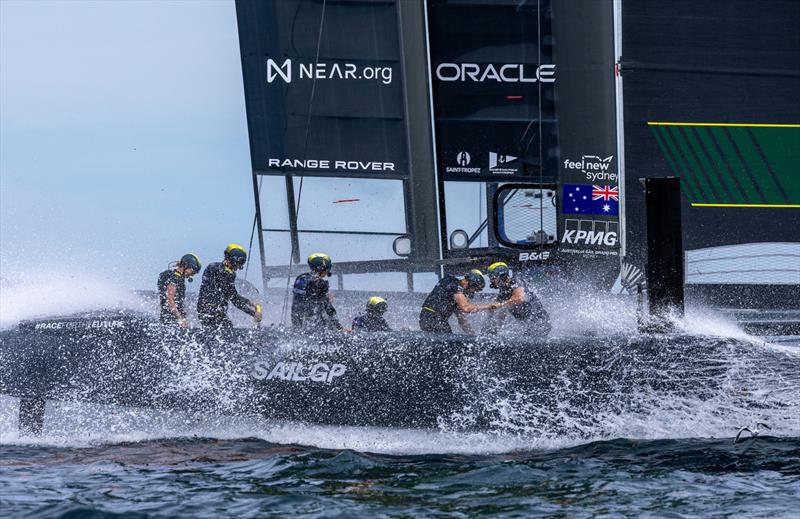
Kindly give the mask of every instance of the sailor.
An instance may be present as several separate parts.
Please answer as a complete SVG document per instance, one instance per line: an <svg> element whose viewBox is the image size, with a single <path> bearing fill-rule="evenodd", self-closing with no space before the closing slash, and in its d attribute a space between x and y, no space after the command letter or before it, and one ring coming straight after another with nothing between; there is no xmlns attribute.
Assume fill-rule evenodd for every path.
<svg viewBox="0 0 800 519"><path fill-rule="evenodd" d="M297 327L308 328L313 331L330 330L341 330L343 326L338 322L336 311L333 305L333 297L329 290L329 284L327 278L331 275L332 261L328 255L323 253L314 253L309 256L307 262L311 271L297 277L293 286L293 298L291 312L292 326Z"/></svg>
<svg viewBox="0 0 800 519"><path fill-rule="evenodd" d="M377 296L373 296L368 300L365 313L354 318L352 325L352 331L384 332L391 331L391 329L383 316L388 308L388 304L385 299Z"/></svg>
<svg viewBox="0 0 800 519"><path fill-rule="evenodd" d="M496 262L489 266L487 271L490 281L490 287L497 289L499 293L496 299L499 306L498 310L503 309L507 310L494 312L484 325L483 333L496 333L503 323L508 314L524 324L526 334L542 336L547 335L550 331L551 327L548 314L535 294L526 291L524 287L514 279L508 265L503 262Z"/></svg>
<svg viewBox="0 0 800 519"><path fill-rule="evenodd" d="M186 286L186 280L192 281L192 277L201 270L201 263L197 255L188 252L179 259L175 264L160 274L157 283L160 305L160 323L167 325L175 325L185 329L189 327L184 305Z"/></svg>
<svg viewBox="0 0 800 519"><path fill-rule="evenodd" d="M233 326L227 314L229 302L242 311L254 317L256 322L260 322L262 318L261 305L242 296L238 292L235 285L236 271L242 269L247 259L246 251L239 244L230 244L225 248L223 261L210 264L204 271L197 304L198 316L202 325L207 328L226 329L231 329Z"/></svg>
<svg viewBox="0 0 800 519"><path fill-rule="evenodd" d="M485 305L473 304L468 300L485 287L484 273L474 268L461 279L448 274L440 280L430 293L425 300L419 317L420 329L427 332L446 333L453 333L448 321L449 317L455 313L460 326L467 333L473 333L469 323L466 318L466 314L497 308L496 304Z"/></svg>

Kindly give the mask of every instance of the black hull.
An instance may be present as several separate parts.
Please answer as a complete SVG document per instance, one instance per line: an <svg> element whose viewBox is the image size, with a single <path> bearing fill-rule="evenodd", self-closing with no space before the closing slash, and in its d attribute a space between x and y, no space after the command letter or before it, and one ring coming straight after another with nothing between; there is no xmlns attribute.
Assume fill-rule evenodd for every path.
<svg viewBox="0 0 800 519"><path fill-rule="evenodd" d="M739 359L747 357L759 371L756 376L798 372L796 359L787 365L783 354L765 350L752 357L752 345L726 339L688 336L582 337L552 339L500 338L475 339L432 335L416 332L310 337L278 329L236 330L220 335L194 331L173 334L147 320L123 318L48 321L52 323L78 323L53 330L34 322L0 334L0 393L25 399L78 401L125 406L243 415L260 415L272 419L331 425L374 426L474 430L541 430L580 433L580 427L605 414L635 412L650 400L690 397L703 400L719 397L734 376L743 376ZM85 328L86 324L118 323L106 328Z"/></svg>

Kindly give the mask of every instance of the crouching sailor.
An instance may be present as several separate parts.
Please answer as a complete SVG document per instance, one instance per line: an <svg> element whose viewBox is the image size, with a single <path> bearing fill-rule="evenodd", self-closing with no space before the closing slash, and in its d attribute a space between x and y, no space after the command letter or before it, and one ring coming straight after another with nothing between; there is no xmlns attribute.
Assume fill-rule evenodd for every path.
<svg viewBox="0 0 800 519"><path fill-rule="evenodd" d="M496 300L500 308L508 310L495 312L487 321L482 333L496 333L502 325L508 314L524 324L526 334L542 336L549 334L551 327L548 314L535 294L526 292L525 288L512 277L511 271L507 264L502 262L497 262L489 266L488 271L491 287L497 289L499 293Z"/></svg>
<svg viewBox="0 0 800 519"><path fill-rule="evenodd" d="M185 329L189 327L184 306L186 287L186 280L192 281L192 277L201 270L201 262L196 254L188 253L183 256L174 265L163 272L159 275L157 283L160 305L160 322L165 325L178 326Z"/></svg>
<svg viewBox="0 0 800 519"><path fill-rule="evenodd" d="M327 278L331 275L332 261L330 257L323 253L315 253L310 255L307 261L311 271L300 275L296 279L293 286L293 298L291 310L292 325L296 327L307 328L312 331L333 330L342 330L333 303L333 297L329 290L329 284Z"/></svg>
<svg viewBox="0 0 800 519"><path fill-rule="evenodd" d="M420 329L427 332L446 333L453 333L448 321L449 317L455 313L460 326L465 333L473 333L469 323L466 318L466 314L497 308L496 304L487 305L473 304L468 300L477 292L483 290L486 284L481 270L474 269L467 273L462 279L448 274L440 280L425 300L419 318Z"/></svg>
<svg viewBox="0 0 800 519"><path fill-rule="evenodd" d="M368 300L365 313L354 318L352 325L352 331L383 332L391 331L391 329L383 316L388 308L388 304L385 299L375 296Z"/></svg>
<svg viewBox="0 0 800 519"><path fill-rule="evenodd" d="M260 305L240 295L235 287L236 271L242 269L246 262L247 255L243 247L236 244L231 244L225 249L223 262L213 263L206 268L203 274L197 305L198 316L203 326L207 328L228 329L234 327L227 314L229 302L242 311L254 317L257 323L263 318Z"/></svg>

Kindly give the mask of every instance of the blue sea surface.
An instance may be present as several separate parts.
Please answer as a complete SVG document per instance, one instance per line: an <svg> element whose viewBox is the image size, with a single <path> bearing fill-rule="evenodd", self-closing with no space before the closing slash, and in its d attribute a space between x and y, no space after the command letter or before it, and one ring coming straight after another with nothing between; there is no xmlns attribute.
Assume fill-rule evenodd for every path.
<svg viewBox="0 0 800 519"><path fill-rule="evenodd" d="M520 450L499 454L461 454L392 455L276 444L259 439L176 438L77 447L13 444L0 445L0 510L5 517L473 517L641 517L796 517L800 506L800 438L759 437L735 443L733 439L611 440L552 450Z"/></svg>

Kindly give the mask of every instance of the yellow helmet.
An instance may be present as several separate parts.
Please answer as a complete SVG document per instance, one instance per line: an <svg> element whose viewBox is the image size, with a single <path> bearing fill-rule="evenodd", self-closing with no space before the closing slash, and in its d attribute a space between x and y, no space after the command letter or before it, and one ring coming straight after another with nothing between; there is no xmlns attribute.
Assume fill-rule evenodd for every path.
<svg viewBox="0 0 800 519"><path fill-rule="evenodd" d="M307 261L309 266L313 271L318 272L330 271L332 267L332 260L327 254L323 253L314 253L309 256Z"/></svg>
<svg viewBox="0 0 800 519"><path fill-rule="evenodd" d="M197 255L193 253L187 253L181 257L179 262L185 267L191 268L196 274L200 271L202 267L201 261Z"/></svg>
<svg viewBox="0 0 800 519"><path fill-rule="evenodd" d="M388 308L388 303L383 297L374 296L370 297L367 303L367 307L366 307L368 311L375 311L381 314L385 313Z"/></svg>
<svg viewBox="0 0 800 519"><path fill-rule="evenodd" d="M483 273L478 269L472 269L464 276L468 283L468 286L478 291L482 290L485 286L485 281Z"/></svg>
<svg viewBox="0 0 800 519"><path fill-rule="evenodd" d="M501 278L505 278L510 277L511 273L510 269L506 263L502 262L495 262L489 266L487 270L489 275L490 279Z"/></svg>
<svg viewBox="0 0 800 519"><path fill-rule="evenodd" d="M224 257L232 262L236 266L241 268L246 262L247 258L247 253L243 247L234 243L230 243L225 249L224 253Z"/></svg>

